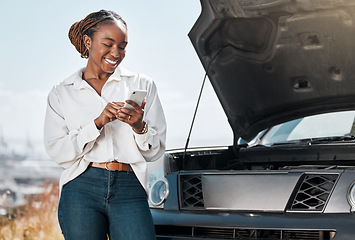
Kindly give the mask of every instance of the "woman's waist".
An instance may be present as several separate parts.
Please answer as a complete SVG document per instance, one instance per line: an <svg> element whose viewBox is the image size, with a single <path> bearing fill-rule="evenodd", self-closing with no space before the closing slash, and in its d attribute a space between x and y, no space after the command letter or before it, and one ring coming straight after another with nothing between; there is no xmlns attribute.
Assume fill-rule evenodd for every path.
<svg viewBox="0 0 355 240"><path fill-rule="evenodd" d="M90 162L89 166L91 167L100 168L110 171L120 171L131 172L133 171L130 165L126 163L124 163L114 160L115 161L105 162Z"/></svg>

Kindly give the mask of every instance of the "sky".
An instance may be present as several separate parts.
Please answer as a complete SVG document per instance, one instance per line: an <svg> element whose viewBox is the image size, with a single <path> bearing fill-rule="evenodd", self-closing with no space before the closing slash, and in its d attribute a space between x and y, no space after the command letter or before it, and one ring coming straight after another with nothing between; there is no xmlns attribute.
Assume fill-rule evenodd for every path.
<svg viewBox="0 0 355 240"><path fill-rule="evenodd" d="M0 42L1 49L0 66L1 73L0 88L0 137L4 138L16 151L24 151L27 142L31 142L39 155L44 154L43 141L43 128L47 95L53 86L86 65L87 60L82 59L68 39L68 30L73 23L82 19L92 12L102 9L112 10L121 15L128 25L128 42L126 57L121 65L129 70L145 74L153 78L157 86L160 99L163 106L168 127L167 138L167 149L184 148L205 71L188 37L188 33L197 19L201 11L200 0L181 0L177 1L163 0L98 0L63 0L59 1L41 0L2 1L0 19L2 23ZM193 129L189 146L194 147L207 146L220 146L232 144L232 132L226 117L208 80L205 87Z"/></svg>

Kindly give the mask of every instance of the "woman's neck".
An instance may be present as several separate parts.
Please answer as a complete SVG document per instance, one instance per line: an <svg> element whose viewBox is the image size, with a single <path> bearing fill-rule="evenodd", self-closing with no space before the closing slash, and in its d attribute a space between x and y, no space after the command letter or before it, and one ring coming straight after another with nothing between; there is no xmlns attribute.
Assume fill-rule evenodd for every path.
<svg viewBox="0 0 355 240"><path fill-rule="evenodd" d="M83 73L82 78L84 80L101 96L101 91L104 85L108 79L112 74L113 73L98 72L87 66Z"/></svg>
<svg viewBox="0 0 355 240"><path fill-rule="evenodd" d="M96 71L91 69L87 67L84 71L82 78L85 80L90 80L94 79L106 82L107 80L113 73L109 73Z"/></svg>

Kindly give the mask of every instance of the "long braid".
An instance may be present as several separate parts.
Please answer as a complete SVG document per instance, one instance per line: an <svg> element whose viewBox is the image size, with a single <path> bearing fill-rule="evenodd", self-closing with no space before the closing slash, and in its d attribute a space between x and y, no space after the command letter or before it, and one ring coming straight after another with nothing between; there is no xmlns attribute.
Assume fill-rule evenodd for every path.
<svg viewBox="0 0 355 240"><path fill-rule="evenodd" d="M102 11L91 13L85 18L73 24L70 29L68 35L71 42L75 47L78 52L80 53L82 58L88 58L89 54L88 50L85 45L83 39L83 35L87 35L92 38L93 33L96 32L96 28L97 24L105 21L114 20L121 20L126 27L126 22L116 13L112 11L100 10Z"/></svg>

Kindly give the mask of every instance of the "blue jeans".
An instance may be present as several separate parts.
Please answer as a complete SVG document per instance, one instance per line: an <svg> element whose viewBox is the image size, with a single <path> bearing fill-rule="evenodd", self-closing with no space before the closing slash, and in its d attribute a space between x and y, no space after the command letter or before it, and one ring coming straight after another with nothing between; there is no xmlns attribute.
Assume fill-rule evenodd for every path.
<svg viewBox="0 0 355 240"><path fill-rule="evenodd" d="M147 201L146 193L133 172L129 173L125 172L109 171L101 168L89 167L83 174L68 183L64 185L60 199L58 211L58 217L61 229L66 240L106 240L108 235L110 240L156 240L152 218Z"/></svg>

